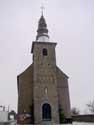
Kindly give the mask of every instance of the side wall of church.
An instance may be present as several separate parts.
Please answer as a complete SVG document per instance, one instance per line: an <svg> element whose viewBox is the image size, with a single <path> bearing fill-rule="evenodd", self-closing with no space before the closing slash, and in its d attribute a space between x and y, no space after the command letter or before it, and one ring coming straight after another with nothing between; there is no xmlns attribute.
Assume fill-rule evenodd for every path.
<svg viewBox="0 0 94 125"><path fill-rule="evenodd" d="M17 77L18 83L18 113L20 114L27 113L31 113L32 104L33 94L33 64L27 68L24 72Z"/></svg>
<svg viewBox="0 0 94 125"><path fill-rule="evenodd" d="M58 92L58 96L60 109L62 109L62 111L63 111L66 118L70 118L71 116L70 103L69 93L68 82L68 78L57 66L57 78Z"/></svg>

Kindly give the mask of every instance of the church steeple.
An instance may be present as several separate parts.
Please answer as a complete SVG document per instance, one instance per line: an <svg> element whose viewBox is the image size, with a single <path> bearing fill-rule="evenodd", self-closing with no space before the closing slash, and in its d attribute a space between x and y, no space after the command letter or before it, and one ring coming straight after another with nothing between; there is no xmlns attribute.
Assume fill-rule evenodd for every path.
<svg viewBox="0 0 94 125"><path fill-rule="evenodd" d="M49 39L48 31L47 26L45 19L43 15L43 11L42 14L40 18L38 23L38 27L36 39L38 41L43 41L44 39L44 41Z"/></svg>

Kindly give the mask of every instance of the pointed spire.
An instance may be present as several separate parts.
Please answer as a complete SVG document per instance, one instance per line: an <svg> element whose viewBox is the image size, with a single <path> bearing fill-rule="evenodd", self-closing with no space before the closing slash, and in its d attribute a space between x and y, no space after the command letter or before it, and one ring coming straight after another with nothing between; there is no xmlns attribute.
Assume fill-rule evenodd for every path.
<svg viewBox="0 0 94 125"><path fill-rule="evenodd" d="M43 10L44 8L42 6L42 14L39 20L38 25L38 27L36 39L37 41L39 37L44 36L48 37L49 39L47 26L45 19L43 15Z"/></svg>

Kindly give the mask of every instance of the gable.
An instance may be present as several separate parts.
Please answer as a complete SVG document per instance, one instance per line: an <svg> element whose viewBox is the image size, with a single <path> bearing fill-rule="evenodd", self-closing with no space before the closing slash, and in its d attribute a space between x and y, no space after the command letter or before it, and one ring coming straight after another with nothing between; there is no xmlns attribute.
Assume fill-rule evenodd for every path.
<svg viewBox="0 0 94 125"><path fill-rule="evenodd" d="M70 78L63 72L63 70L62 72L60 68L56 66L56 68L57 74L58 74L66 79Z"/></svg>
<svg viewBox="0 0 94 125"><path fill-rule="evenodd" d="M17 76L17 81L18 91L19 93L19 87L23 85L20 84L28 84L28 82L33 81L33 64L31 64L26 70Z"/></svg>

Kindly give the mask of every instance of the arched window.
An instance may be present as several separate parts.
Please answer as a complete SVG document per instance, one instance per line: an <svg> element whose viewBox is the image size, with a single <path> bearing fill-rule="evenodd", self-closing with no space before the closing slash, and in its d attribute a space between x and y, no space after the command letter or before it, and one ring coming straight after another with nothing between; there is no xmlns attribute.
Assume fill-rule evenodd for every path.
<svg viewBox="0 0 94 125"><path fill-rule="evenodd" d="M48 103L44 103L46 104L43 104L42 109L42 119L47 121L51 121L51 107Z"/></svg>
<svg viewBox="0 0 94 125"><path fill-rule="evenodd" d="M45 48L44 47L43 51L42 51L44 56L47 56L48 52L47 54L47 49Z"/></svg>

